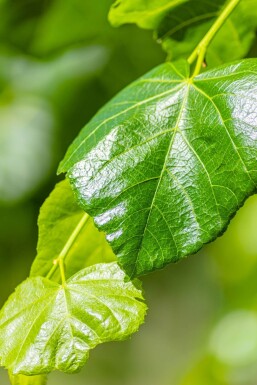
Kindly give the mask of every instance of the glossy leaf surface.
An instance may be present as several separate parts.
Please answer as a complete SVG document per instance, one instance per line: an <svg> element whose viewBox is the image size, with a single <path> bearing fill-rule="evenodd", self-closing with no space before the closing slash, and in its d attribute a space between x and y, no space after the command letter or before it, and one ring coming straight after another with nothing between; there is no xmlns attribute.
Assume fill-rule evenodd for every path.
<svg viewBox="0 0 257 385"><path fill-rule="evenodd" d="M191 79L187 62L167 63L158 67L125 89L101 110L82 131L70 148L60 166L60 172L68 171L68 175L81 205L93 216L98 227L107 233L107 237L121 264L130 276L147 273L195 252L224 231L230 219L248 196L256 191L257 173L256 155L257 147L257 59L250 59L210 71Z"/></svg>
<svg viewBox="0 0 257 385"><path fill-rule="evenodd" d="M93 221L77 204L75 198L68 181L66 180L59 183L41 207L38 223L39 229L39 236L37 249L38 254L32 266L31 271L31 276L46 276L53 266L53 260L64 250L72 235L76 235L73 242L68 250L65 258L66 272L68 278L83 268L96 263L114 261L116 258L106 240L104 234L99 232L94 225ZM60 278L59 268L54 272L52 279L57 280Z"/></svg>
<svg viewBox="0 0 257 385"><path fill-rule="evenodd" d="M28 375L46 373L56 369L71 373L80 369L86 361L90 349L103 342L121 340L135 332L143 321L146 309L141 292L132 282L125 282L125 275L115 262L108 264L98 264L82 270L68 280L65 287L41 277L30 278L20 285L9 299L0 314L0 363L15 374L19 373Z"/></svg>

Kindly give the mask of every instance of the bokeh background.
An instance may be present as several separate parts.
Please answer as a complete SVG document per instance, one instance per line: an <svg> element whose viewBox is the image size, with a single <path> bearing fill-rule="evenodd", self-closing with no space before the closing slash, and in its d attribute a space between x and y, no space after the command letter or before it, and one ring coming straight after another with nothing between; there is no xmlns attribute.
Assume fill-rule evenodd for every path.
<svg viewBox="0 0 257 385"><path fill-rule="evenodd" d="M129 25L115 30L108 24L107 15L112 0L0 0L0 304L2 305L14 288L28 275L31 263L35 255L37 236L37 217L39 208L58 180L55 170L67 147L81 128L105 102L126 85L147 71L165 60L165 55L153 39L151 31L144 31ZM149 309L145 325L130 340L120 343L110 343L96 348L82 372L73 376L54 373L49 376L49 385L121 385L257 385L257 197L250 198L232 221L226 233L196 255L143 278L145 293ZM0 370L0 385L9 384L5 370ZM257 40L250 49L252 57L257 51Z"/></svg>

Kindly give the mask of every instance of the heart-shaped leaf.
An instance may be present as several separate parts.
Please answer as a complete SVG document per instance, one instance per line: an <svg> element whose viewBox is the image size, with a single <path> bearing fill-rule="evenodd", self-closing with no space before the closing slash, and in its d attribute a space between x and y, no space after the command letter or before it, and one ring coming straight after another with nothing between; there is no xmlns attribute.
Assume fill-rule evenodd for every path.
<svg viewBox="0 0 257 385"><path fill-rule="evenodd" d="M167 63L155 69L128 87L103 108L83 130L68 151L59 171L67 171L80 203L95 219L96 225L107 233L107 237L121 264L130 276L138 275L154 270L199 250L204 244L214 239L225 230L231 218L249 195L256 191L257 175L257 59L251 59L221 67L198 76L194 79L190 78L187 62Z"/></svg>
<svg viewBox="0 0 257 385"><path fill-rule="evenodd" d="M46 373L56 369L66 372L74 372L80 369L87 360L89 350L100 343L117 340L122 340L138 330L139 325L143 322L146 310L141 291L129 281L125 281L125 275L115 262L108 264L97 264L80 271L67 281L66 285L60 285L45 278L39 277L30 278L20 285L4 306L0 314L0 365L7 367L12 373L30 375Z"/></svg>
<svg viewBox="0 0 257 385"><path fill-rule="evenodd" d="M77 205L74 195L67 179L58 184L44 203L41 208L38 221L39 231L39 236L37 250L38 254L32 265L31 272L31 276L47 276L53 265L53 260L63 253L65 253L66 276L70 277L78 271L88 266L96 263L109 262L114 261L116 258L106 240L104 234L99 232L94 225L93 220ZM57 281L60 279L60 273L57 267L50 278Z"/></svg>

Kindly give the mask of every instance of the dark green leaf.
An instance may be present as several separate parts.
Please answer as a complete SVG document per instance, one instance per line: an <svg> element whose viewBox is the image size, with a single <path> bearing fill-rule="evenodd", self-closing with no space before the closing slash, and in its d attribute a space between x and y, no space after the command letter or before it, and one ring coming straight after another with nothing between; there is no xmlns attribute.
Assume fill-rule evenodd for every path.
<svg viewBox="0 0 257 385"><path fill-rule="evenodd" d="M141 291L134 286L132 282L125 282L125 275L115 262L108 264L97 264L81 271L68 280L66 285L60 285L45 278L40 277L30 278L20 285L9 299L0 314L0 363L15 374L33 375L47 373L56 369L66 372L74 372L78 370L85 364L90 349L103 342L121 340L138 330L139 325L143 322L146 310Z"/></svg>
<svg viewBox="0 0 257 385"><path fill-rule="evenodd" d="M68 181L66 180L57 185L43 205L41 209L38 221L39 231L39 237L37 250L38 254L32 266L31 271L31 276L46 276L53 266L53 261L65 248L71 236L77 231L77 235L70 247L65 258L66 270L67 277L71 276L83 268L96 263L103 262L109 262L116 259L112 251L105 238L104 234L99 232L95 227L91 218L81 209L77 205L75 198ZM57 269L51 278L58 280L60 277L59 269Z"/></svg>
<svg viewBox="0 0 257 385"><path fill-rule="evenodd" d="M256 153L257 149L257 59L250 59L210 71L191 79L187 62L167 63L158 67L126 88L101 110L84 129L69 149L60 167L59 172L67 172L81 205L93 216L98 227L107 233L107 237L121 264L130 276L142 274L154 270L195 252L224 231L231 218L249 195L255 192L257 179Z"/></svg>

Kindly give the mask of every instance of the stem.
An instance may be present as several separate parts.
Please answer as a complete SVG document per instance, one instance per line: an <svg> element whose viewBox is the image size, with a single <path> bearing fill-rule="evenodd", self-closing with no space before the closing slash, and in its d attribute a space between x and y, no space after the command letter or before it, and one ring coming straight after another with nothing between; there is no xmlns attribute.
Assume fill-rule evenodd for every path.
<svg viewBox="0 0 257 385"><path fill-rule="evenodd" d="M226 20L230 15L238 4L239 4L241 0L230 0L225 7L207 33L197 46L189 57L188 59L188 63L191 64L198 58L194 72L192 77L193 77L199 74L204 58L207 48L216 34L223 25Z"/></svg>
<svg viewBox="0 0 257 385"><path fill-rule="evenodd" d="M63 287L64 286L66 285L66 282L65 271L63 258L59 258L58 261L59 266L60 270L61 278Z"/></svg>
<svg viewBox="0 0 257 385"><path fill-rule="evenodd" d="M88 220L89 216L86 212L82 217L78 224L75 228L68 240L65 244L58 257L53 261L53 265L51 269L47 275L46 278L50 279L54 273L58 266L59 266L61 274L62 282L64 277L64 281L65 283L64 266L63 261L67 255L77 238L82 229Z"/></svg>

